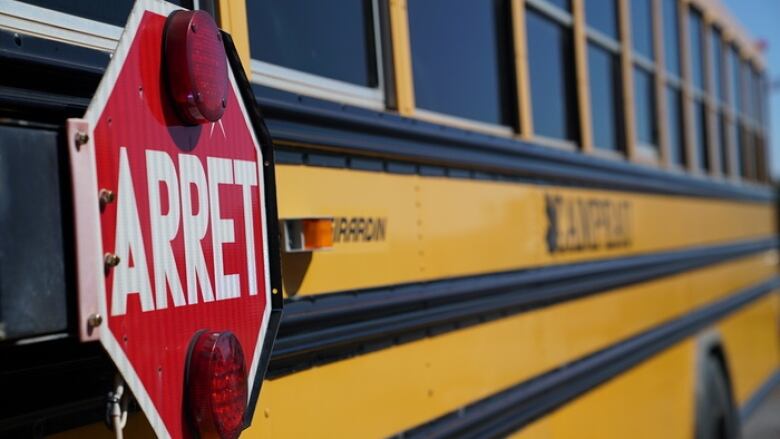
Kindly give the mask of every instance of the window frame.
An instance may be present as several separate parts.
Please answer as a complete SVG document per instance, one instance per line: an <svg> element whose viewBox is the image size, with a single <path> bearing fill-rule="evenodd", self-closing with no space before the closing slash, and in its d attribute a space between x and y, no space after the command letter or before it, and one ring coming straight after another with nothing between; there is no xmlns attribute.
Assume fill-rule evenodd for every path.
<svg viewBox="0 0 780 439"><path fill-rule="evenodd" d="M621 6L619 0L613 0L615 10L617 35L615 39L589 25L585 16L583 21L585 33L585 68L588 72L588 93L592 92L590 85L590 71L589 54L591 44L608 53L615 66L615 77L620 83L612 84L617 103L615 108L614 121L616 131L614 135L617 142L616 149L608 149L598 145L595 139L595 130L593 124L592 98L587 99L589 108L583 109L591 113L590 122L591 143L592 147L590 153L608 158L624 158L628 156L628 145L626 141L626 122L624 118L626 100L624 86L625 79L622 70L623 47L626 43L622 41L624 24L621 18Z"/></svg>
<svg viewBox="0 0 780 439"><path fill-rule="evenodd" d="M574 119L571 123L581 124L580 114L582 110L577 88L576 71L577 67L576 46L574 31L575 22L574 11L568 11L546 0L525 0L521 6L524 21L526 24L524 29L527 33L527 8L532 7L535 12L565 29L571 39L571 68L575 70L570 72L575 79L574 94L571 104L574 108ZM542 145L569 151L576 151L580 149L580 144L576 141L541 135L534 129L530 134L531 140ZM528 85L526 92L529 105L530 115L533 119L533 106L531 77L527 75ZM530 57L527 56L525 62L530 72ZM581 137L581 129L576 129L576 137ZM526 45L528 40L526 33L525 38ZM573 0L570 6L574 8Z"/></svg>
<svg viewBox="0 0 780 439"><path fill-rule="evenodd" d="M388 48L384 47L382 39L382 22L380 9L382 5L379 0L371 0L373 28L373 35L371 39L375 47L375 52L377 75L377 84L375 88L355 84L274 64L251 57L251 46L249 52L251 60L249 66L251 83L257 84L301 95L377 110L385 110L387 98L384 53ZM250 22L249 27L249 33L252 27Z"/></svg>
<svg viewBox="0 0 780 439"><path fill-rule="evenodd" d="M15 0L4 0L0 5L0 28L23 34L62 42L82 47L108 52L114 52L124 28L118 26L78 16Z"/></svg>
<svg viewBox="0 0 780 439"><path fill-rule="evenodd" d="M511 126L475 120L460 116L453 115L433 110L424 109L416 105L416 97L415 104L412 114L418 119L429 122L482 133L505 137L513 137L520 132L519 121L518 117L513 117ZM507 3L510 25L507 31L507 41L511 48L516 44L514 28L518 25L514 22L512 0L508 0ZM517 70L515 65L516 59L507 60L507 70L506 74L510 76L508 83L516 89L519 85L517 79ZM412 93L414 93L414 75L412 57L411 37L410 36L408 55L412 86ZM520 100L515 98L513 102L514 111L519 113L521 109ZM409 8L404 8L407 14ZM512 95L517 96L516 90Z"/></svg>
<svg viewBox="0 0 780 439"><path fill-rule="evenodd" d="M631 46L627 49L630 54L631 88L636 86L636 76L634 69L639 70L650 76L653 92L650 97L652 106L650 113L655 121L653 129L655 140L655 145L646 143L639 139L636 107L637 103L636 96L632 101L634 108L632 109L635 126L633 138L628 140L634 143L635 154L640 161L657 164L661 156L662 137L659 118L658 85L659 64L658 63L659 53L657 32L658 28L658 19L656 15L656 0L649 0L650 12L648 16L650 23L650 29L651 59L641 53L634 47L633 38L634 23L631 19L633 15L629 9L627 16L628 20L626 24L630 27ZM631 4L627 6L632 9L635 5L629 0L626 2Z"/></svg>
<svg viewBox="0 0 780 439"><path fill-rule="evenodd" d="M694 153L689 158L688 168L695 167L693 171L705 175L711 174L715 171L712 162L713 158L712 143L712 133L710 127L710 97L712 82L709 66L711 60L708 52L709 44L709 25L705 19L705 14L699 7L693 4L686 4L685 16L680 18L686 21L686 31L682 41L686 46L684 52L687 56L681 61L687 64L683 67L683 72L688 71L686 81L689 92L689 101L684 104L691 107L691 116L689 120L691 136L693 144L689 151ZM692 24L694 15L698 16L699 22L700 64L701 84L697 86L695 77L693 46L694 30ZM704 126L703 133L698 123L696 115L699 107L701 107ZM706 152L706 157L702 157L702 150ZM702 132L705 139L700 139ZM699 142L705 142L701 146Z"/></svg>

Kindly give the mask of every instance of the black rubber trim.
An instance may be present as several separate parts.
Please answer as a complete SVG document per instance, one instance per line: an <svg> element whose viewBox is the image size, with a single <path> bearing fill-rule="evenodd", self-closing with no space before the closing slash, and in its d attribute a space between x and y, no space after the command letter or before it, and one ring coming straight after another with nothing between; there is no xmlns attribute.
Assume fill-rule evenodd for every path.
<svg viewBox="0 0 780 439"><path fill-rule="evenodd" d="M624 286L703 267L775 248L778 239L773 238L715 245L589 262L415 284L306 297L286 301L284 316L274 348L267 377L272 378L315 366L448 331Z"/></svg>
<svg viewBox="0 0 780 439"><path fill-rule="evenodd" d="M729 297L668 322L552 371L466 406L432 421L398 434L405 439L423 437L428 439L439 438L485 438L502 437L518 430L546 414L615 377L754 301L766 295L780 286L780 277L775 277L770 280L734 293Z"/></svg>
<svg viewBox="0 0 780 439"><path fill-rule="evenodd" d="M338 159L312 160L315 166L339 166L354 157L372 157L391 162L384 167L387 172L420 173L419 164L458 169L469 168L472 179L485 174L491 179L654 193L766 202L775 199L771 188L750 184L734 184L699 176L694 176L532 144L512 138L489 135L402 117L390 112L369 110L311 98L254 85L252 91L263 110L267 126L274 141L306 146L307 151L319 150L342 156ZM66 117L83 115L108 60L108 54L61 43L0 30L0 62L8 68L0 82L0 117L11 117L40 122L62 122Z"/></svg>

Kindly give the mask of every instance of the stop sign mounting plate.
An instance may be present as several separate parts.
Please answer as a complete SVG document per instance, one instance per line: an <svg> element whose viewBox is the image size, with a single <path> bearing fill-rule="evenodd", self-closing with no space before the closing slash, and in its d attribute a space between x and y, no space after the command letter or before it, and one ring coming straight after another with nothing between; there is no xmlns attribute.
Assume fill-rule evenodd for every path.
<svg viewBox="0 0 780 439"><path fill-rule="evenodd" d="M68 141L73 195L80 337L84 342L98 338L118 368L158 437L190 437L192 433L184 413L184 379L189 343L199 330L232 331L241 343L247 359L249 398L243 424L250 423L281 316L282 306L273 147L229 34L221 33L228 59L229 88L223 116L218 122L192 126L178 119L164 81L163 35L166 18L180 7L156 0L139 0L130 14L127 25L84 118L68 120Z"/></svg>

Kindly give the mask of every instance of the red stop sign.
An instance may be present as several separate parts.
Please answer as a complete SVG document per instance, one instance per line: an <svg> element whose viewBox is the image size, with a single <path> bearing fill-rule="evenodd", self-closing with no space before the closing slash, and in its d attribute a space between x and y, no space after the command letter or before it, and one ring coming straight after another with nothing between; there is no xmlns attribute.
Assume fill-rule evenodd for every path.
<svg viewBox="0 0 780 439"><path fill-rule="evenodd" d="M185 385L188 350L199 331L232 332L242 346L249 385L247 421L251 416L271 346L266 339L274 335L272 309L281 305L271 259L276 254L275 215L270 145L260 146L247 106L231 69L221 119L192 127L181 120L165 80L164 32L167 17L178 8L156 1L137 1L116 51L83 121L90 137L71 146L75 206L80 306L85 319L94 325L102 319L95 332L124 377L158 436L187 437L192 433L186 414Z"/></svg>

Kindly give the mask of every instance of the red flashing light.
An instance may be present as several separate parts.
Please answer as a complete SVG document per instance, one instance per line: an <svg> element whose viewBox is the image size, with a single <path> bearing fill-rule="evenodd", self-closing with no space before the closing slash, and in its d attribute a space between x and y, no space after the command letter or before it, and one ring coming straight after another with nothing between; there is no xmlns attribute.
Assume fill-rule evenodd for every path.
<svg viewBox="0 0 780 439"><path fill-rule="evenodd" d="M231 332L200 331L196 335L191 346L186 382L187 400L190 418L201 438L235 439L244 428L244 416L247 406L248 391L247 374L243 351L237 337Z"/></svg>
<svg viewBox="0 0 780 439"><path fill-rule="evenodd" d="M192 125L217 121L222 117L227 103L228 77L226 54L219 29L211 16L203 11L182 11L173 12L167 19L164 37L164 52L168 87L180 117L187 123Z"/></svg>

